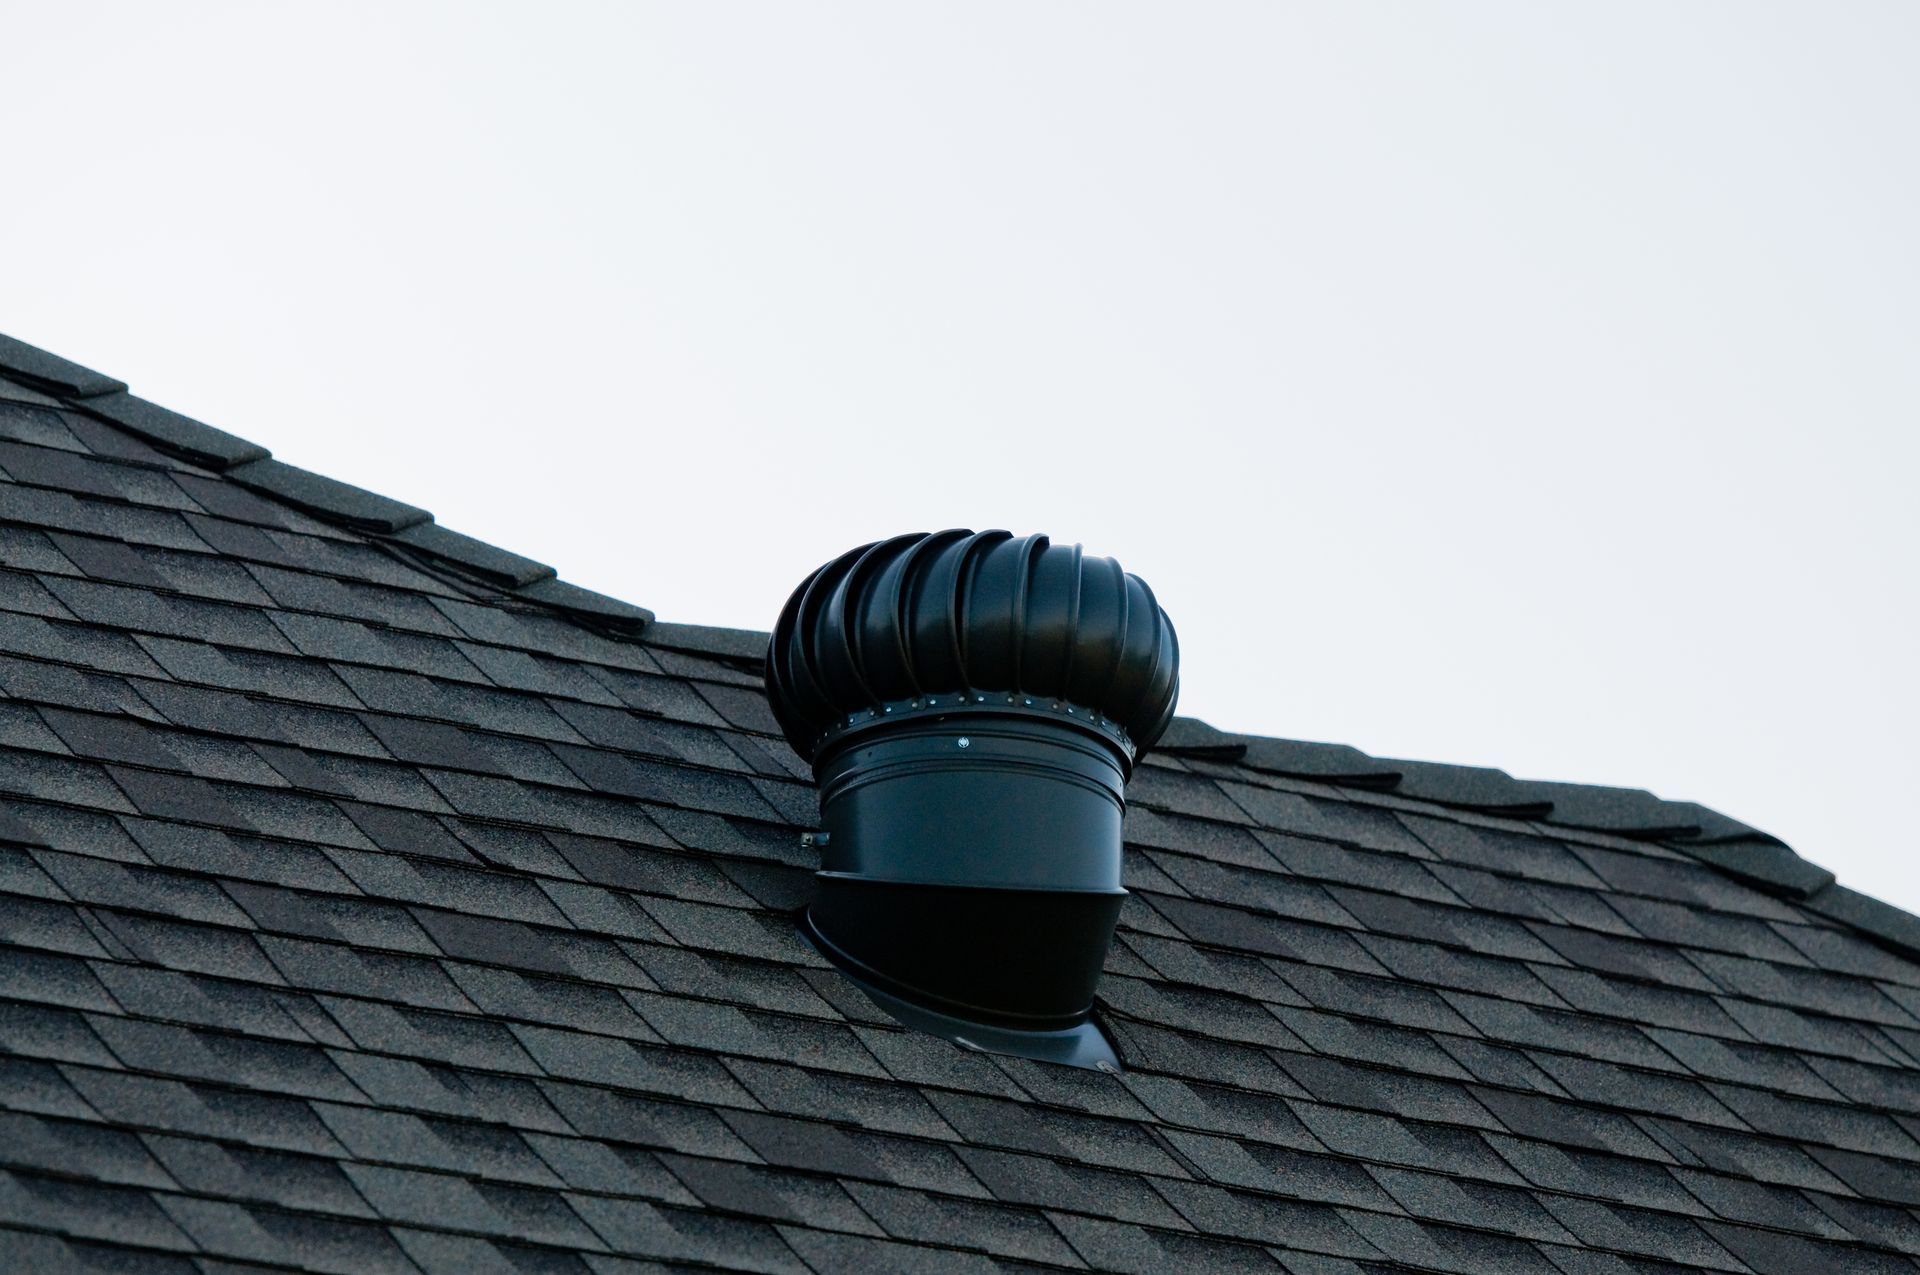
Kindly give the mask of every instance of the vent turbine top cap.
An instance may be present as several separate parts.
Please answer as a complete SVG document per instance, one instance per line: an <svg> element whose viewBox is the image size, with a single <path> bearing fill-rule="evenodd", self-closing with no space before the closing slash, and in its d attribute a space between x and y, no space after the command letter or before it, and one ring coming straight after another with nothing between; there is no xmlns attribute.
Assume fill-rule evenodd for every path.
<svg viewBox="0 0 1920 1275"><path fill-rule="evenodd" d="M767 671L773 713L798 754L812 760L835 736L914 711L956 709L962 693L975 708L1065 714L1120 740L1129 764L1157 740L1171 719L1177 694L1178 648L1173 627L1146 584L1112 559L1086 556L1079 545L1056 545L1042 534L1017 538L1007 531L951 531L900 536L851 550L818 569L791 594L771 638Z"/></svg>
<svg viewBox="0 0 1920 1275"><path fill-rule="evenodd" d="M1138 757L1166 729L1177 694L1178 651L1173 628L1146 585L1113 562L1040 537L957 530L897 537L845 553L807 577L787 602L770 641L766 678L773 712L796 751L810 760L820 788L822 857L805 931L817 947L895 1018L965 1045L1084 1066L1118 1067L1111 1047L1089 1015L1121 905L1121 836L1125 784Z"/></svg>

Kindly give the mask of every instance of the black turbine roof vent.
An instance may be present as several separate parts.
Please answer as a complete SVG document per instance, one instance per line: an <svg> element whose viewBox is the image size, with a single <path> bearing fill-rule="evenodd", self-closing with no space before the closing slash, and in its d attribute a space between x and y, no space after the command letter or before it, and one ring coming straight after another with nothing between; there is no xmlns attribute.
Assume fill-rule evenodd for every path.
<svg viewBox="0 0 1920 1275"><path fill-rule="evenodd" d="M1170 722L1177 693L1178 640L1148 586L1115 563L1038 535L953 530L901 536L852 550L815 571L790 596L771 638L766 672L772 708L793 748L811 761L822 793L822 864L806 923L810 939L897 1019L969 1046L1088 1066L1117 1067L1111 1047L1090 1019L1093 997L1121 905L1121 824L1131 767Z"/></svg>

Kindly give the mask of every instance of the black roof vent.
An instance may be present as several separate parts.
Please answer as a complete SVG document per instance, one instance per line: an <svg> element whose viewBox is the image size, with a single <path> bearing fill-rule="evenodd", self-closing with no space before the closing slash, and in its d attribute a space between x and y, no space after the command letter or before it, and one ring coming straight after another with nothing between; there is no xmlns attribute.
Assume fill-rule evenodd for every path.
<svg viewBox="0 0 1920 1275"><path fill-rule="evenodd" d="M1108 1068L1117 1066L1111 1047L1090 1019L1093 997L1121 905L1121 826L1126 782L1138 757L1167 728L1176 700L1178 652L1173 627L1146 585L1110 560L1036 536L955 530L902 536L854 549L815 571L790 596L771 638L766 675L773 711L794 748L811 762L821 789L823 863L805 925L814 944L901 1021L975 1048Z"/></svg>

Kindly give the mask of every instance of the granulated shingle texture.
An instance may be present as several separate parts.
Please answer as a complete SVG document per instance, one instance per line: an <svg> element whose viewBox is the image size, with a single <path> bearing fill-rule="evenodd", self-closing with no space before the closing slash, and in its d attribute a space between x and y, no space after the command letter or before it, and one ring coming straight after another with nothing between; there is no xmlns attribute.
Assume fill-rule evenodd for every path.
<svg viewBox="0 0 1920 1275"><path fill-rule="evenodd" d="M765 714L753 635L644 623L645 613L554 585L544 568L419 522L415 509L263 461L260 449L125 396L117 381L1 344L0 592L0 1270L402 1272L1193 1270L1289 1272L1883 1272L1920 1270L1920 988L1913 919L1845 891L1775 841L1713 813L1640 794L1528 784L1494 772L1379 761L1351 749L1233 736L1184 720L1132 787L1125 908L1100 1007L1127 1067L1116 1077L970 1053L893 1024L798 939L792 917L809 893L812 787Z"/></svg>

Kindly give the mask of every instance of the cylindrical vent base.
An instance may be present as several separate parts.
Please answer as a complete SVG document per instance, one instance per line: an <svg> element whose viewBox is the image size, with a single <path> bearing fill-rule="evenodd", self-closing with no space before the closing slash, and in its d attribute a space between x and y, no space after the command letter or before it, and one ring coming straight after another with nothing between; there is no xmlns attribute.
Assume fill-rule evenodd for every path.
<svg viewBox="0 0 1920 1275"><path fill-rule="evenodd" d="M1049 1030L1085 1021L1125 893L1120 883L1123 794L1127 760L1106 736L1048 716L1011 713L891 722L842 740L817 759L826 842L809 924L825 950L858 976L901 998L952 1015L1021 1029Z"/></svg>

